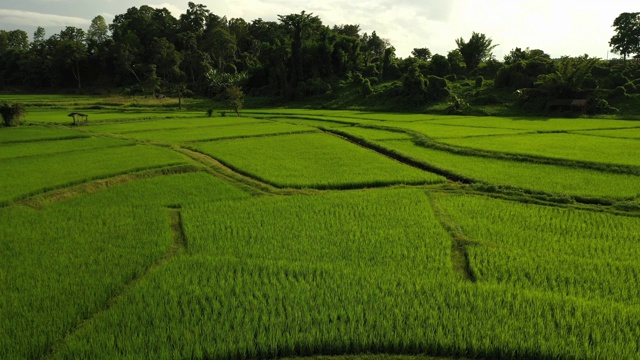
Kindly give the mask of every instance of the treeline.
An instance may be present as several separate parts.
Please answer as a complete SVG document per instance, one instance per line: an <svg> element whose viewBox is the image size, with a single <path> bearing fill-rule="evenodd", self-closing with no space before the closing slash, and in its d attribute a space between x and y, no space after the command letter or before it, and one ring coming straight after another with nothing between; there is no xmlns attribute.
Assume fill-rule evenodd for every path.
<svg viewBox="0 0 640 360"><path fill-rule="evenodd" d="M474 95L454 91L450 83L469 78L478 89L490 83L496 89L526 89L519 92L522 102L532 98L572 98L625 96L636 93L640 87L638 68L625 61L614 62L587 57L552 59L543 50L515 48L501 61L494 57L492 40L483 34L473 33L468 40L461 38L455 40L456 47L446 54L434 54L426 47L414 49L411 56L404 58L396 56L395 48L375 32L363 33L357 24L326 26L318 17L306 12L278 16L278 21L231 19L213 14L206 6L190 2L185 13L176 18L166 9L158 9L148 6L132 7L108 24L102 16L95 17L87 31L71 26L47 38L43 28L38 28L31 41L24 30L0 31L0 89L123 89L130 94L153 94L162 93L216 96L232 85L241 86L247 94L296 100L315 95L331 93L338 85L351 84L360 88L364 97L384 91L384 96L401 97L416 105L452 98L453 107L463 107ZM637 13L623 13L614 23L617 33L609 45L626 58L639 53L640 35L640 18Z"/></svg>

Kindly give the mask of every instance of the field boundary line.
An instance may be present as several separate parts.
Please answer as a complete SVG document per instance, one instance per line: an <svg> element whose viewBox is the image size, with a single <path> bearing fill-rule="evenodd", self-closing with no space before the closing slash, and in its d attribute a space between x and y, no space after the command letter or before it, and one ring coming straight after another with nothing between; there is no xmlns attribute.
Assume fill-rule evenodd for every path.
<svg viewBox="0 0 640 360"><path fill-rule="evenodd" d="M120 132L98 132L89 130L90 132L100 134L115 134L122 135L140 133L158 131L168 131L179 130L192 129L215 128L231 126L248 125L246 124L255 125L269 123L269 121L265 120L263 121L249 122L243 123L233 124L211 125L207 125L187 127L172 127L152 129L132 130ZM118 122L114 123L117 124Z"/></svg>
<svg viewBox="0 0 640 360"><path fill-rule="evenodd" d="M451 258L452 270L460 280L474 283L477 282L477 277L473 270L471 265L467 248L470 246L479 246L480 243L469 238L458 224L454 222L448 213L437 202L436 195L430 192L425 192L428 198L432 209L436 217L441 225L451 237L452 241L451 252Z"/></svg>
<svg viewBox="0 0 640 360"><path fill-rule="evenodd" d="M381 155L404 164L418 169L436 174L444 177L450 181L468 184L479 182L479 181L436 167L424 162L413 159L397 152L383 147L368 140L334 129L320 128L323 132L350 142L356 145L377 153Z"/></svg>
<svg viewBox="0 0 640 360"><path fill-rule="evenodd" d="M175 166L171 166L122 174L111 177L103 178L63 188L53 190L32 196L16 201L15 204L24 205L39 210L52 203L84 195L91 194L110 187L123 184L134 181L168 175L195 172L204 170L192 165L179 165Z"/></svg>
<svg viewBox="0 0 640 360"><path fill-rule="evenodd" d="M46 157L75 153L79 151L87 151L107 149L128 147L138 145L133 142L129 144L119 144L103 146L98 146L89 148L79 149L81 150L75 149L60 151L55 151L47 153L23 155L5 158L0 160L25 159L31 158ZM83 138L74 138L72 140L85 139ZM90 136L85 138L91 138ZM55 141L60 141L59 139Z"/></svg>
<svg viewBox="0 0 640 360"><path fill-rule="evenodd" d="M174 147L173 150L180 153L205 166L212 175L222 179L254 195L274 194L283 195L291 194L297 192L294 190L283 190L254 178L238 172L222 163L216 159L208 155L187 147Z"/></svg>
<svg viewBox="0 0 640 360"><path fill-rule="evenodd" d="M184 232L181 211L179 208L166 208L172 240L167 251L156 262L151 264L138 275L124 284L121 289L112 296L100 307L95 312L80 320L73 329L63 337L55 341L49 348L40 358L45 359L50 358L65 346L67 339L86 327L100 315L108 311L115 305L129 292L142 281L156 272L163 267L180 254L186 252L188 241Z"/></svg>
<svg viewBox="0 0 640 360"><path fill-rule="evenodd" d="M414 145L434 149L460 155L495 159L537 164L561 166L563 167L584 169L606 173L640 175L640 166L636 165L614 164L602 163L591 161L575 160L534 155L509 152L501 152L479 149L470 147L458 146L449 144L435 140L424 135L418 135L413 139ZM587 137L593 135L583 135Z"/></svg>
<svg viewBox="0 0 640 360"><path fill-rule="evenodd" d="M412 141L417 146L448 152L452 154L521 162L528 163L560 166L572 168L579 168L608 173L640 175L640 166L636 165L615 164L601 163L593 161L575 160L509 152L500 152L448 144L432 138L427 135L413 130L380 125L358 124L357 127L395 132L404 133L413 137ZM325 131L336 133L347 138L353 138L357 142L363 142L368 146L381 147L376 144L372 144L369 140L345 133L337 129L321 129ZM540 132L531 132L529 133L505 134L496 134L490 136L515 136L537 134ZM562 133L572 133L569 131L562 131Z"/></svg>
<svg viewBox="0 0 640 360"><path fill-rule="evenodd" d="M316 129L310 129L308 130L292 131L286 132L270 133L266 134L244 135L230 136L226 137L212 138L196 140L192 140L181 142L183 144L190 144L208 142L235 140L247 139L258 138L273 137L290 135L294 135L311 133L315 133L320 132Z"/></svg>

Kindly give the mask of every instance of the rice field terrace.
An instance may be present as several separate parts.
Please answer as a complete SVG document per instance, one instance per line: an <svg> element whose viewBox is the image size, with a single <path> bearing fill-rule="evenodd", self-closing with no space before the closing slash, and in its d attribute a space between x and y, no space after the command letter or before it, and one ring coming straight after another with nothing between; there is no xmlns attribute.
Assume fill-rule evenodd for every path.
<svg viewBox="0 0 640 360"><path fill-rule="evenodd" d="M240 116L218 110L211 116L195 108L196 100L184 100L185 110L176 110L173 99L1 95L0 100L22 100L29 110L23 126L0 130L0 359L316 359L321 360L552 359L640 359L640 122L602 119L536 119L452 116L297 109L249 109ZM90 116L88 125L73 126L67 113L80 110Z"/></svg>

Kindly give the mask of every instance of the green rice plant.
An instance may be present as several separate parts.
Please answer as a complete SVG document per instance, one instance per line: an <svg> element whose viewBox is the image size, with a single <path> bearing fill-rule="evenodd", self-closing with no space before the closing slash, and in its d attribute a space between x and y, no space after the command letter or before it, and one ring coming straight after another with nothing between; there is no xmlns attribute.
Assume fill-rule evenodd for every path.
<svg viewBox="0 0 640 360"><path fill-rule="evenodd" d="M145 206L172 207L180 207L189 203L205 201L210 202L226 199L240 199L249 197L250 195L216 177L204 172L188 172L188 173L159 176L146 179L129 182L94 193L90 195L92 204L103 204L107 206L111 204L125 204ZM81 208L87 204L85 197L77 197L67 201L66 206Z"/></svg>
<svg viewBox="0 0 640 360"><path fill-rule="evenodd" d="M245 117L240 118L183 118L161 119L153 119L149 121L134 121L99 124L86 129L87 131L103 133L110 133L123 134L135 132L158 130L170 130L196 128L202 128L218 126L257 123L261 122L261 120Z"/></svg>
<svg viewBox="0 0 640 360"><path fill-rule="evenodd" d="M618 139L559 133L545 133L543 134L532 134L484 137L442 139L438 141L457 146L506 153L536 156L555 159L561 159L619 165L640 166L640 159L633 150L638 147L638 142L630 139Z"/></svg>
<svg viewBox="0 0 640 360"><path fill-rule="evenodd" d="M123 134L128 138L169 143L178 143L198 141L207 141L219 139L254 136L265 135L295 133L317 131L316 129L304 126L281 123L263 122L257 123L248 123L236 125L222 126L215 126L200 128L187 128L171 130L163 130L139 132Z"/></svg>
<svg viewBox="0 0 640 360"><path fill-rule="evenodd" d="M601 172L593 170L506 160L460 155L419 146L408 140L379 141L380 145L414 160L426 163L449 172L489 184L523 189L536 192L563 194L576 197L597 198L603 197L612 198L626 198L638 196L640 192L640 177L627 174L618 174Z"/></svg>
<svg viewBox="0 0 640 360"><path fill-rule="evenodd" d="M127 121L174 118L193 118L202 117L201 112L144 110L131 110L88 109L80 111L88 115L88 122L89 126L95 123L109 122L114 121ZM24 122L35 124L72 124L72 119L67 115L73 111L78 111L77 107L70 107L61 109L39 108L34 109L30 108L27 114L24 118Z"/></svg>
<svg viewBox="0 0 640 360"><path fill-rule="evenodd" d="M432 121L399 122L382 121L378 123L367 123L367 125L374 125L378 124L383 126L409 130L426 135L431 138L458 138L474 136L479 136L526 133L526 130L503 128L494 128L490 127L449 125L435 123Z"/></svg>
<svg viewBox="0 0 640 360"><path fill-rule="evenodd" d="M443 182L444 178L397 162L331 135L316 133L216 141L193 144L193 148L217 159L236 170L279 187L308 188L346 188L400 184L429 184Z"/></svg>
<svg viewBox="0 0 640 360"><path fill-rule="evenodd" d="M462 227L468 236L475 240L488 242L496 246L539 253L550 256L569 256L597 260L607 260L617 262L636 262L640 255L640 219L638 218L579 210L539 206L469 195L445 197L442 201L442 205L456 222ZM491 224L507 224L510 226L491 226Z"/></svg>
<svg viewBox="0 0 640 360"><path fill-rule="evenodd" d="M70 139L86 137L89 136L71 129L36 126L20 126L22 127L0 128L0 144L47 140Z"/></svg>
<svg viewBox="0 0 640 360"><path fill-rule="evenodd" d="M27 359L40 358L69 333L74 331L86 319L103 310L110 299L122 292L126 284L142 275L168 251L172 239L166 210L139 205L134 206L107 204L92 206L86 204L80 208L62 205L39 211L21 207L0 208L0 289L0 357L4 359Z"/></svg>
<svg viewBox="0 0 640 360"><path fill-rule="evenodd" d="M457 283L450 269L450 239L438 223L424 194L417 190L379 189L308 196L258 198L236 202L199 203L183 208L184 229L189 242L188 251L147 277L106 311L100 313L66 340L50 358L57 359L92 358L276 358L325 354L358 354L369 353L412 354L419 353L453 357L488 358L637 358L640 311L635 307L607 301L589 301L556 293L487 282Z"/></svg>
<svg viewBox="0 0 640 360"><path fill-rule="evenodd" d="M468 248L469 258L476 276L480 281L514 287L516 289L527 289L552 292L566 296L578 297L593 301L606 301L622 303L637 307L640 303L640 298L636 286L631 286L640 276L640 264L636 261L619 261L611 260L601 256L595 257L583 257L572 255L555 254L551 256L546 252L542 253L526 250L519 250L513 247L499 247L493 246L476 246ZM545 241L545 238L558 236L557 232L550 232L546 234L537 235L540 241Z"/></svg>
<svg viewBox="0 0 640 360"><path fill-rule="evenodd" d="M447 116L432 116L433 122L438 124L462 126L476 126L498 128L517 129L531 131L545 131L549 132L558 131L566 131L596 129L629 128L638 127L638 121L602 119L560 119L548 118L526 117L516 117L514 118L504 117Z"/></svg>
<svg viewBox="0 0 640 360"><path fill-rule="evenodd" d="M574 132L582 135L589 135L596 136L617 138L636 139L640 139L640 128L628 128L624 129L599 130L582 131Z"/></svg>
<svg viewBox="0 0 640 360"><path fill-rule="evenodd" d="M87 137L85 138L79 138L42 141L34 142L34 141L18 143L0 144L0 160L4 159L22 157L45 155L68 152L78 153L92 149L97 148L113 147L129 145L134 145L128 141L110 138L101 138Z"/></svg>
<svg viewBox="0 0 640 360"><path fill-rule="evenodd" d="M339 130L346 133L354 136L376 141L385 140L408 140L413 138L413 136L404 132L397 131L392 131L375 128L362 127L358 126L354 126L352 127L344 128L340 128Z"/></svg>
<svg viewBox="0 0 640 360"><path fill-rule="evenodd" d="M76 153L62 153L24 158L12 158L0 160L0 171L3 175L0 179L0 204L38 193L91 180L140 170L186 163L187 159L180 154L160 147L138 145L95 149L80 151Z"/></svg>
<svg viewBox="0 0 640 360"><path fill-rule="evenodd" d="M640 218L569 209L551 208L474 196L448 196L438 200L451 216L478 245L469 247L469 257L472 268L478 280L514 287L518 289L527 288L590 299L624 303L635 306L640 305L640 296L634 285L640 276ZM492 224L509 224L506 226L492 226Z"/></svg>
<svg viewBox="0 0 640 360"><path fill-rule="evenodd" d="M434 231L440 234L443 230L436 226L423 227L423 219L433 219L428 204L428 200L421 190L371 190L322 195L318 197L298 196L274 199L270 197L244 201L217 204L195 203L184 208L185 232L190 241L189 251L193 253L203 252L222 257L261 259L267 261L303 262L309 264L338 264L342 267L367 267L368 271L377 268L402 272L419 271L450 273L447 263L447 248L430 251L426 239L431 239L429 234L413 237L414 231L427 232ZM418 262L422 259L427 270L397 268L403 259ZM408 216L410 210L426 214Z"/></svg>
<svg viewBox="0 0 640 360"><path fill-rule="evenodd" d="M267 118L271 121L274 121L291 124L308 126L312 127L331 128L340 128L350 126L352 126L352 123L342 120L338 121L326 117L320 116L312 116L304 117L292 116L290 117L279 117L273 118L271 117Z"/></svg>

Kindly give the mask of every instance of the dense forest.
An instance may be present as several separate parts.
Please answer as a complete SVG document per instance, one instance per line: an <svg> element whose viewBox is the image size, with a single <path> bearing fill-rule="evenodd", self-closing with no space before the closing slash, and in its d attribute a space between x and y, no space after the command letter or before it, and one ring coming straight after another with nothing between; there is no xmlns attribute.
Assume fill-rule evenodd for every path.
<svg viewBox="0 0 640 360"><path fill-rule="evenodd" d="M116 91L131 94L216 97L232 86L240 87L249 96L271 98L283 102L323 99L324 104L339 104L348 88L350 97L365 105L394 102L394 106L409 109L422 108L428 104L445 103L447 111L463 111L476 105L500 105L506 102L533 111L549 110L549 101L565 99L590 99L589 112L616 112L611 105L635 97L640 91L640 13L622 13L613 23L616 33L609 43L613 52L621 55L622 59L606 60L584 56L553 59L541 49L515 48L503 59L496 59L492 52L495 46L488 35L473 32L469 38L451 39L456 46L446 54L432 54L429 48L415 48L407 59L398 57L392 44L376 33L363 33L358 24L326 25L318 17L304 11L298 14L278 15L278 21L231 19L214 14L203 5L190 2L185 13L176 18L166 9L158 9L148 6L132 7L108 24L102 16L95 17L87 31L76 27L67 27L59 33L46 37L44 28L38 28L31 40L24 30L0 31L0 91L71 91L89 93Z"/></svg>

